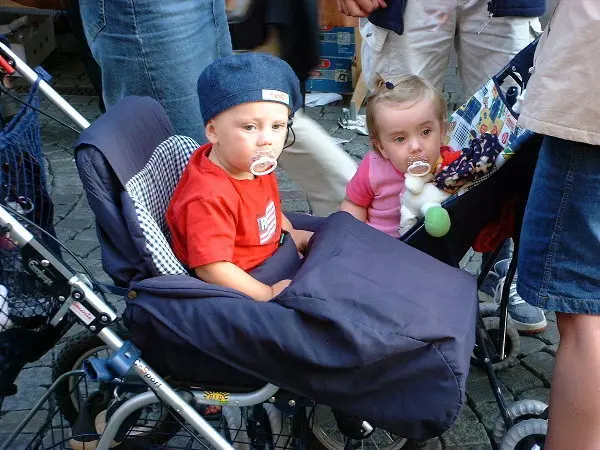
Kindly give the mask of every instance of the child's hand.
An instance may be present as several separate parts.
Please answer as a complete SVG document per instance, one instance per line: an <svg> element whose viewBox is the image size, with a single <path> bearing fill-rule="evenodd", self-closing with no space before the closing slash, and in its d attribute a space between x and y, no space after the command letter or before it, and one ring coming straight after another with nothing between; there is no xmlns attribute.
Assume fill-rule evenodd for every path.
<svg viewBox="0 0 600 450"><path fill-rule="evenodd" d="M285 279L276 283L271 286L272 295L272 299L273 298L277 296L285 289L289 286L292 280L290 279Z"/></svg>
<svg viewBox="0 0 600 450"><path fill-rule="evenodd" d="M293 229L290 232L292 238L297 248L298 252L303 253L306 249L308 245L309 240L310 240L314 233L310 231Z"/></svg>

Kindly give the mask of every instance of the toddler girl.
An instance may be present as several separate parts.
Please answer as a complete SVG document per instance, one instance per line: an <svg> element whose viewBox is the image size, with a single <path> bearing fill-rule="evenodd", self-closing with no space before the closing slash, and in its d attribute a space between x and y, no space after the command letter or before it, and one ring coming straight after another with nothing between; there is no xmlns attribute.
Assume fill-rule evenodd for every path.
<svg viewBox="0 0 600 450"><path fill-rule="evenodd" d="M405 187L405 173L409 172L417 175L434 170L440 158L442 147L442 139L446 130L446 104L440 93L429 83L418 76L408 75L386 82L380 81L375 90L367 99L366 119L372 143L372 150L366 154L346 189L346 197L339 209L351 214L356 218L393 237L401 237L398 229L400 221L401 197Z"/></svg>

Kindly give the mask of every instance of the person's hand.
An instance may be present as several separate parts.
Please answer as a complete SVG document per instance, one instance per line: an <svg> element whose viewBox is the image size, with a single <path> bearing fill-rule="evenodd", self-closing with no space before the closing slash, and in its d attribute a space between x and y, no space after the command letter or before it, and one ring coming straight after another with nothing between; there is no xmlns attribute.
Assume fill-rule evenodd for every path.
<svg viewBox="0 0 600 450"><path fill-rule="evenodd" d="M43 9L60 10L64 10L68 9L68 4L63 0L14 0L15 2L28 7Z"/></svg>
<svg viewBox="0 0 600 450"><path fill-rule="evenodd" d="M272 295L272 299L273 298L277 296L285 289L289 286L292 280L290 279L285 279L276 283L271 286Z"/></svg>
<svg viewBox="0 0 600 450"><path fill-rule="evenodd" d="M290 233L293 240L299 253L303 253L306 249L308 245L309 240L310 240L314 233L310 231L303 230L299 230L294 229Z"/></svg>
<svg viewBox="0 0 600 450"><path fill-rule="evenodd" d="M366 17L370 14L376 10L380 8L387 7L385 0L337 0L338 11L346 15L354 17Z"/></svg>
<svg viewBox="0 0 600 450"><path fill-rule="evenodd" d="M225 0L226 10L227 11L233 11L236 7L237 0Z"/></svg>

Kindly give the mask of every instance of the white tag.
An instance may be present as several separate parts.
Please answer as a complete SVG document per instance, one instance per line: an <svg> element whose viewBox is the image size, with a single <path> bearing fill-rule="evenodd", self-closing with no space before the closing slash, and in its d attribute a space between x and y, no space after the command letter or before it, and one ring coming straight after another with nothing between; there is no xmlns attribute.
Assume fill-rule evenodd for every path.
<svg viewBox="0 0 600 450"><path fill-rule="evenodd" d="M284 103L289 106L289 95L283 91L274 90L262 89L262 96L263 100L268 101L274 101Z"/></svg>
<svg viewBox="0 0 600 450"><path fill-rule="evenodd" d="M71 305L71 310L87 325L94 321L95 318L93 314L80 303L75 301Z"/></svg>

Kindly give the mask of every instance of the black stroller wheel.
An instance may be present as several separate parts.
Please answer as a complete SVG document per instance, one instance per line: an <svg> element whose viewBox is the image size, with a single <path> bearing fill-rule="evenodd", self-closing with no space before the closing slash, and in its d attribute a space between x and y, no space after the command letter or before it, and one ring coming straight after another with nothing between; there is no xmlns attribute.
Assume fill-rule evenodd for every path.
<svg viewBox="0 0 600 450"><path fill-rule="evenodd" d="M99 339L96 335L84 330L66 341L57 355L53 364L52 371L52 380L53 382L63 374L75 370L81 370L84 359L94 356L99 357L106 357L108 354L108 349L105 343ZM60 384L55 391L54 396L62 414L71 424L75 422L79 414L79 405L83 399L90 393L98 389L98 387L89 382L77 385L77 380L72 377L68 382ZM129 332L121 323L117 323L114 327L115 332L124 339L129 338Z"/></svg>
<svg viewBox="0 0 600 450"><path fill-rule="evenodd" d="M174 434L178 432L181 426L165 408L161 408L161 403L143 408L140 412L135 412L141 417L125 431L126 435L116 448L127 449L136 449L143 445L157 445L167 442ZM54 381L64 373L82 368L83 361L90 357L106 357L109 353L107 346L95 335L86 330L79 333L65 343L55 359L52 376ZM70 377L67 383L61 383L55 391L54 397L60 411L67 421L73 425L79 416L80 407L91 393L100 390L110 391L111 396L114 387L112 384L94 383L74 377ZM129 339L129 332L120 322L114 326L116 332L124 339ZM156 413L156 406L161 409Z"/></svg>
<svg viewBox="0 0 600 450"><path fill-rule="evenodd" d="M347 438L339 430L331 408L324 405L317 405L313 408L308 408L299 410L294 418L296 430L296 434L303 442L306 448L318 450L344 450ZM373 433L364 439L360 440L352 440L352 449L379 450L397 450L402 448L407 444L407 439L401 437L380 429L376 429Z"/></svg>

